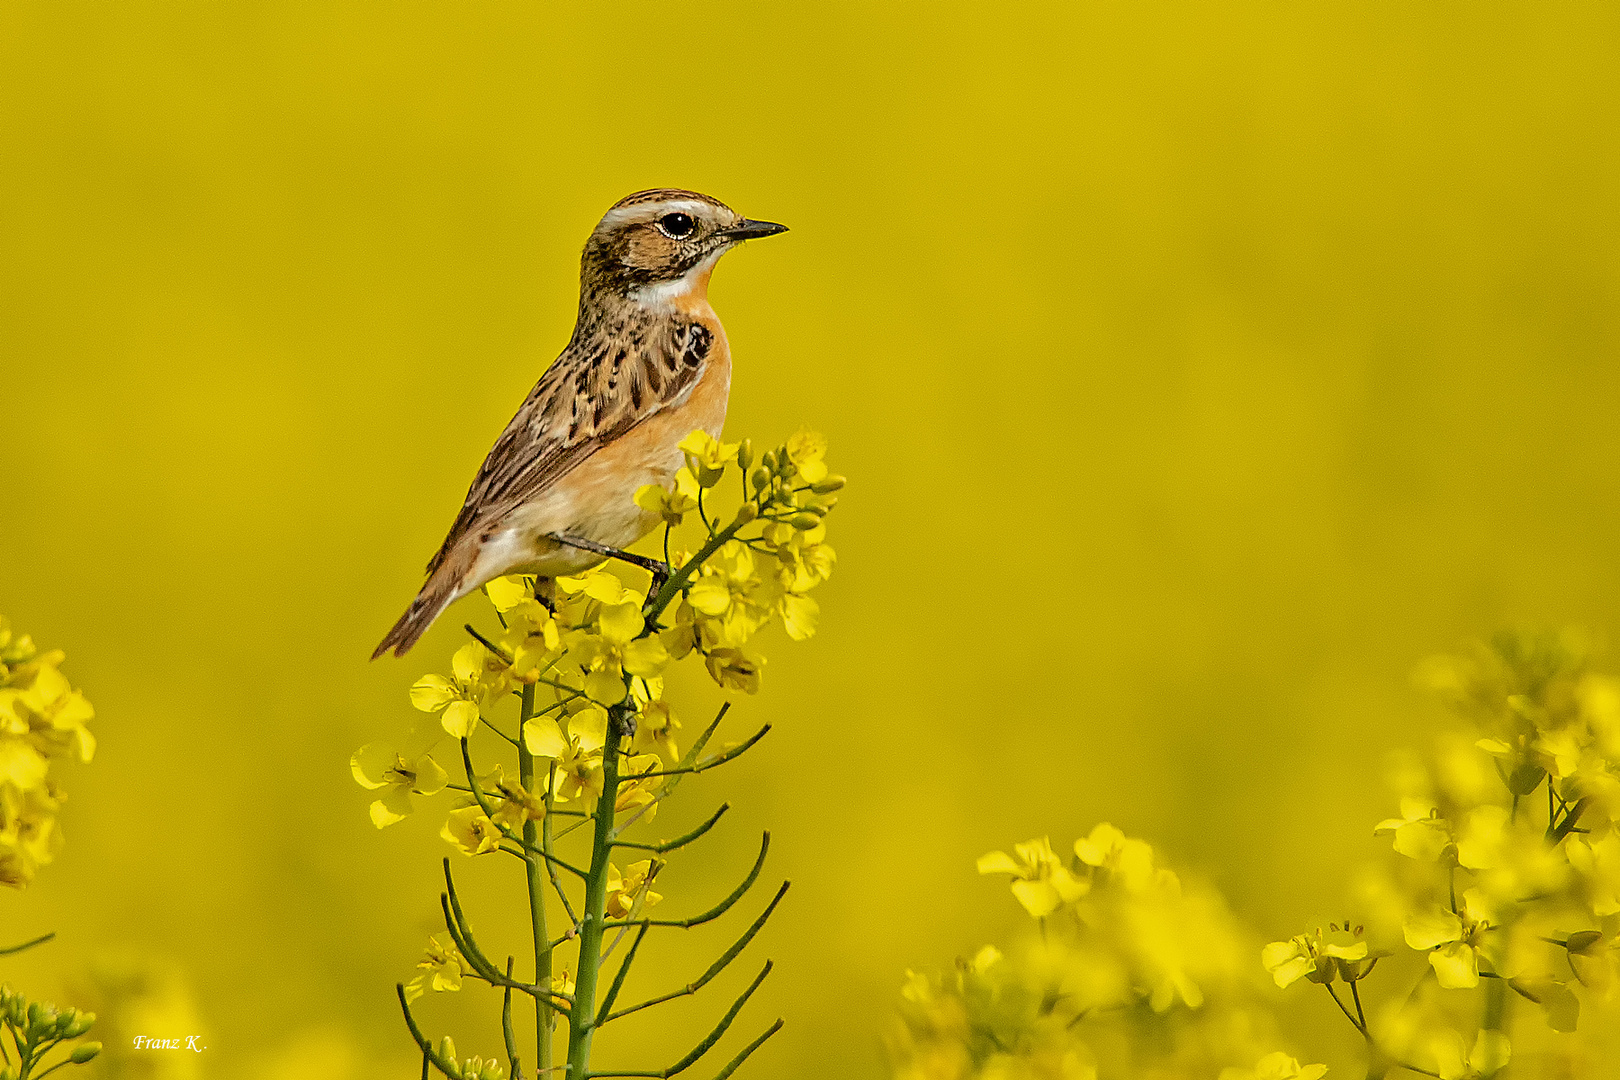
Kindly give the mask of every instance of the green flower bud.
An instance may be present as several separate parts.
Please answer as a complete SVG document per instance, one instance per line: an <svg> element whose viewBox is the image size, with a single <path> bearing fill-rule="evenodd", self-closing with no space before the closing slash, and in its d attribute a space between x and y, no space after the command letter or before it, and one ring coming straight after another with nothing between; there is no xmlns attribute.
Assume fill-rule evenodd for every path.
<svg viewBox="0 0 1620 1080"><path fill-rule="evenodd" d="M811 490L818 494L827 494L840 490L847 482L845 477L841 475L829 475L818 483L811 485Z"/></svg>
<svg viewBox="0 0 1620 1080"><path fill-rule="evenodd" d="M766 451L761 460L762 467L770 472L774 472L777 466L778 456L777 451Z"/></svg>
<svg viewBox="0 0 1620 1080"><path fill-rule="evenodd" d="M101 1043L92 1041L80 1044L73 1049L69 1059L72 1063L81 1064L88 1062L97 1056L103 1047Z"/></svg>
<svg viewBox="0 0 1620 1080"><path fill-rule="evenodd" d="M758 515L758 507L752 502L745 502L740 506L734 519L734 524L738 523L745 525L756 519Z"/></svg>
<svg viewBox="0 0 1620 1080"><path fill-rule="evenodd" d="M438 1054L450 1075L460 1080L462 1075L456 1055L456 1049L452 1038L447 1035L442 1038L438 1048Z"/></svg>
<svg viewBox="0 0 1620 1080"><path fill-rule="evenodd" d="M771 476L770 472L764 465L755 468L750 475L750 482L753 488L757 491L762 490L769 484Z"/></svg>
<svg viewBox="0 0 1620 1080"><path fill-rule="evenodd" d="M32 1002L27 1006L26 1015L27 1020L30 1025L38 1023L42 1017L44 1008L43 1003L39 1002Z"/></svg>
<svg viewBox="0 0 1620 1080"><path fill-rule="evenodd" d="M812 513L800 513L789 519L788 524L800 531L807 531L820 525L820 518Z"/></svg>
<svg viewBox="0 0 1620 1080"><path fill-rule="evenodd" d="M739 445L736 459L738 466L742 471L747 472L753 460L753 453L751 440L745 439Z"/></svg>
<svg viewBox="0 0 1620 1080"><path fill-rule="evenodd" d="M55 1026L58 1034L65 1036L76 1020L77 1016L76 1010L70 1008L59 1015L56 1020Z"/></svg>
<svg viewBox="0 0 1620 1080"><path fill-rule="evenodd" d="M478 1080L503 1080L504 1075L504 1071L497 1061L492 1060L484 1066L480 1073Z"/></svg>
<svg viewBox="0 0 1620 1080"><path fill-rule="evenodd" d="M67 1037L72 1038L85 1034L96 1022L96 1014L89 1012L78 1012L74 1023L67 1031Z"/></svg>

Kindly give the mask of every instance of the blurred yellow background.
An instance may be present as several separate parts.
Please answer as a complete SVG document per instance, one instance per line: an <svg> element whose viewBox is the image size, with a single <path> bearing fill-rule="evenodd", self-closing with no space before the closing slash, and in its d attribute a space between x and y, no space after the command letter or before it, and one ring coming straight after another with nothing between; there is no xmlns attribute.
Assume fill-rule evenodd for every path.
<svg viewBox="0 0 1620 1080"><path fill-rule="evenodd" d="M777 729L733 774L686 786L681 815L736 805L717 837L659 882L685 912L727 889L765 826L793 892L753 952L779 968L745 1016L748 1035L779 1013L789 1026L749 1067L755 1077L883 1076L878 1036L905 967L941 964L1023 924L1002 883L973 875L977 854L1047 832L1060 847L1107 819L1213 879L1257 932L1280 937L1334 911L1353 866L1380 853L1384 752L1419 741L1437 713L1408 682L1415 661L1506 623L1614 627L1620 574L1616 11L1592 4L599 5L6 3L0 6L0 394L5 426L0 611L52 647L98 707L96 763L68 773L67 849L26 894L0 897L7 942L59 927L62 938L0 970L35 993L68 995L108 953L152 958L179 974L209 1048L191 1067L207 1077L415 1075L392 995L437 919L437 813L376 833L347 767L351 750L412 722L405 687L446 663L468 602L403 662L364 659L411 596L484 451L572 328L579 245L607 205L639 187L692 186L794 230L727 258L712 290L738 359L728 434L774 441L808 420L852 485L830 525L841 559L813 642L773 642L763 692L733 714ZM604 1061L650 1065L720 1009L717 997L603 1040ZM1301 1050L1347 1074L1356 1058L1348 1027L1313 997L1287 1012ZM421 1010L468 1053L493 1051L495 998L471 991ZM460 861L490 935L517 945L521 923L488 913L516 871ZM657 972L671 986L694 975L732 926L667 944Z"/></svg>

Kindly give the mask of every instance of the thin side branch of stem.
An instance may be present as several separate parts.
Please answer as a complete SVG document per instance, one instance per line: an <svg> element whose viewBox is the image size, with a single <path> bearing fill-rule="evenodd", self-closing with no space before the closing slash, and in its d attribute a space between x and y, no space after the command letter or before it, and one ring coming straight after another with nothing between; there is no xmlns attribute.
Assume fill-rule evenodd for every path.
<svg viewBox="0 0 1620 1080"><path fill-rule="evenodd" d="M651 852L659 854L665 854L687 846L707 833L729 809L729 802L721 805L711 817L692 831L675 839L655 844L649 844L617 840L613 841L614 846Z"/></svg>
<svg viewBox="0 0 1620 1080"><path fill-rule="evenodd" d="M599 1025L656 1005L694 994L718 975L736 958L764 926L790 887L790 882L784 882L762 913L736 941L699 977L684 987L611 1013L604 1007L599 1016ZM644 934L651 927L643 925L640 932Z"/></svg>
<svg viewBox="0 0 1620 1080"><path fill-rule="evenodd" d="M648 772L634 775L628 779L639 780L701 773L732 761L753 746L771 730L771 724L766 724L752 736L743 742L711 758L691 766L674 768L669 770Z"/></svg>
<svg viewBox="0 0 1620 1080"><path fill-rule="evenodd" d="M56 936L56 932L52 931L32 940L13 946L0 948L0 956L16 954L50 941Z"/></svg>
<svg viewBox="0 0 1620 1080"><path fill-rule="evenodd" d="M690 928L703 924L721 916L735 904L751 887L757 879L765 861L770 841L770 834L767 830L762 837L762 845L755 863L742 883L729 895L708 911L685 919L646 919L610 920L604 923L604 928L641 925Z"/></svg>

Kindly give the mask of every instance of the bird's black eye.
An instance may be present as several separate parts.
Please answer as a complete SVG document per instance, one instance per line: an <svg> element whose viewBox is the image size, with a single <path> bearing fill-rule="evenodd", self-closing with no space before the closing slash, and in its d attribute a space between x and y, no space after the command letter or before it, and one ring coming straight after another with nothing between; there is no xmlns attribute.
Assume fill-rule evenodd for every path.
<svg viewBox="0 0 1620 1080"><path fill-rule="evenodd" d="M696 227L696 223L690 215L676 212L665 215L658 220L658 226L667 236L678 240L687 238L693 233Z"/></svg>

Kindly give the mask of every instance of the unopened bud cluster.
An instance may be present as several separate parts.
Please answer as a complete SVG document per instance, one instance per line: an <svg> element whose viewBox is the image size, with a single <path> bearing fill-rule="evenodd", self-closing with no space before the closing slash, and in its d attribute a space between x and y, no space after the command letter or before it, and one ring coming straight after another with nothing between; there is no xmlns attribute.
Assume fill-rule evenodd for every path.
<svg viewBox="0 0 1620 1080"><path fill-rule="evenodd" d="M95 1058L102 1049L99 1042L82 1042L69 1047L65 1044L86 1034L96 1021L96 1014L71 1008L61 1009L48 1002L32 1001L9 985L0 986L0 1023L6 1030L17 1060L7 1059L0 1071L0 1080L20 1080L70 1064L83 1064ZM66 1051L65 1055L57 1054L53 1063L45 1064L46 1055L60 1046Z"/></svg>

